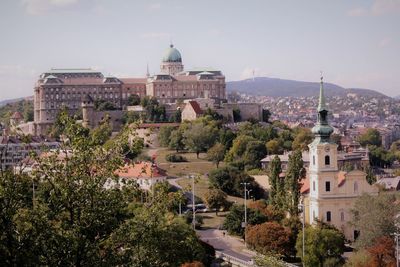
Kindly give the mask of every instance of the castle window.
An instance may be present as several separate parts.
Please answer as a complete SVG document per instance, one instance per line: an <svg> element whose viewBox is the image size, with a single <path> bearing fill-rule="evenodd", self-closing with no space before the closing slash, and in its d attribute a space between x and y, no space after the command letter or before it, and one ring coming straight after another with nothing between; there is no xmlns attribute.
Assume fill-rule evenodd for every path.
<svg viewBox="0 0 400 267"><path fill-rule="evenodd" d="M330 183L331 182L327 181L325 183L325 190L326 192L330 192L331 186L330 188Z"/></svg>
<svg viewBox="0 0 400 267"><path fill-rule="evenodd" d="M313 181L313 191L315 191L315 181Z"/></svg>
<svg viewBox="0 0 400 267"><path fill-rule="evenodd" d="M325 156L325 165L330 165L330 158L327 154L327 156Z"/></svg>
<svg viewBox="0 0 400 267"><path fill-rule="evenodd" d="M313 154L313 165L315 165L315 156Z"/></svg>
<svg viewBox="0 0 400 267"><path fill-rule="evenodd" d="M328 211L326 213L326 220L327 222L331 222L331 213L332 212Z"/></svg>
<svg viewBox="0 0 400 267"><path fill-rule="evenodd" d="M342 210L340 214L341 218L342 223L344 220L344 213Z"/></svg>

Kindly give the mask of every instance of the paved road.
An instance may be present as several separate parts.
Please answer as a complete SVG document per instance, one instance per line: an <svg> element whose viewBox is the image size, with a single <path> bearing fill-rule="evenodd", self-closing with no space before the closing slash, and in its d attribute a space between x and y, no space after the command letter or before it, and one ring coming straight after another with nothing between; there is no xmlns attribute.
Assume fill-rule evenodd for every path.
<svg viewBox="0 0 400 267"><path fill-rule="evenodd" d="M253 256L248 253L242 252L239 250L244 249L243 243L235 238L227 236L222 236L222 231L214 229L209 229L205 230L198 230L196 231L200 237L200 239L206 242L214 247L218 251L222 252L227 255L240 259L244 261L250 261Z"/></svg>

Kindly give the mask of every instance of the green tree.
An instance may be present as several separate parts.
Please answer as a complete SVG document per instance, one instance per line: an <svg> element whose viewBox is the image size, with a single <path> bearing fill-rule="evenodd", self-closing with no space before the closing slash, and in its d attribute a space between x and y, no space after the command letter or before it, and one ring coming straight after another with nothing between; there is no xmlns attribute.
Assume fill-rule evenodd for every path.
<svg viewBox="0 0 400 267"><path fill-rule="evenodd" d="M220 143L216 143L215 145L210 148L207 152L207 158L214 163L215 163L217 168L219 167L219 163L224 160L225 154L225 146Z"/></svg>
<svg viewBox="0 0 400 267"><path fill-rule="evenodd" d="M343 234L336 229L329 227L324 227L319 226L315 227L307 227L305 230L305 255L302 259L303 264L306 266L320 267L327 266L328 262L331 264L334 262L334 264L328 266L337 266L342 260L341 255L343 254L345 246L345 239ZM302 232L300 232L297 239L296 247L298 256L302 258Z"/></svg>
<svg viewBox="0 0 400 267"><path fill-rule="evenodd" d="M400 206L395 204L396 198L394 195L388 194L380 194L376 196L366 194L362 194L356 201L351 211L352 215L351 225L361 233L354 245L358 248L366 248L372 246L377 238L384 236L388 236L399 230L397 226L400 222L400 217L396 216L400 213Z"/></svg>
<svg viewBox="0 0 400 267"><path fill-rule="evenodd" d="M190 150L196 153L198 159L200 152L204 152L211 147L212 147L215 142L218 133L217 130L209 125L205 125L201 123L193 123L183 134L184 139L183 141L186 147Z"/></svg>
<svg viewBox="0 0 400 267"><path fill-rule="evenodd" d="M281 147L282 147L278 139L274 139L269 141L266 143L266 146L268 154L279 154L283 151L281 151Z"/></svg>
<svg viewBox="0 0 400 267"><path fill-rule="evenodd" d="M298 207L300 195L300 188L301 188L300 184L301 180L305 178L305 170L303 166L302 154L301 150L297 150L289 155L288 166L285 179L285 189L287 196L286 206L288 211L291 216L297 216L298 212Z"/></svg>
<svg viewBox="0 0 400 267"><path fill-rule="evenodd" d="M296 134L292 144L292 149L295 150L301 150L303 151L308 150L308 144L310 144L313 139L313 134L312 134L310 129L306 128L300 128L296 129Z"/></svg>
<svg viewBox="0 0 400 267"><path fill-rule="evenodd" d="M204 197L204 200L207 205L210 209L215 209L216 215L218 215L218 211L222 208L226 208L230 205L229 204L227 200L227 194L221 190L220 189L210 188L206 193Z"/></svg>
<svg viewBox="0 0 400 267"><path fill-rule="evenodd" d="M373 128L369 128L366 132L358 137L358 140L362 146L373 145L380 147L382 143L382 139L380 134L378 130Z"/></svg>
<svg viewBox="0 0 400 267"><path fill-rule="evenodd" d="M247 169L259 168L261 165L261 160L265 157L267 153L265 144L261 141L250 141L247 145L244 153L242 159Z"/></svg>
<svg viewBox="0 0 400 267"><path fill-rule="evenodd" d="M161 146L166 147L168 147L170 141L170 137L172 132L175 128L171 126L161 126L158 135L158 140Z"/></svg>
<svg viewBox="0 0 400 267"><path fill-rule="evenodd" d="M282 198L284 193L283 190L283 182L281 178L280 179L280 175L282 171L280 158L276 155L271 162L268 167L268 175L270 187L269 196L269 203L278 209L282 209Z"/></svg>
<svg viewBox="0 0 400 267"><path fill-rule="evenodd" d="M183 134L181 130L179 129L175 129L177 130L173 130L170 135L170 140L168 146L171 149L175 149L177 153L178 152L186 147L185 146L183 142Z"/></svg>
<svg viewBox="0 0 400 267"><path fill-rule="evenodd" d="M137 105L139 105L141 100L139 95L135 94L133 94L129 96L128 99L128 105L132 106Z"/></svg>
<svg viewBox="0 0 400 267"><path fill-rule="evenodd" d="M235 204L230 208L229 212L226 216L223 224L224 228L229 232L227 233L233 234L244 237L244 229L242 226L242 222L244 222L244 206ZM262 214L259 210L247 209L247 220L249 225L254 225L263 223L267 220L266 216Z"/></svg>
<svg viewBox="0 0 400 267"><path fill-rule="evenodd" d="M367 166L364 171L365 171L366 175L366 179L369 184L371 185L375 183L376 181L376 177L374 173L372 168L369 166Z"/></svg>

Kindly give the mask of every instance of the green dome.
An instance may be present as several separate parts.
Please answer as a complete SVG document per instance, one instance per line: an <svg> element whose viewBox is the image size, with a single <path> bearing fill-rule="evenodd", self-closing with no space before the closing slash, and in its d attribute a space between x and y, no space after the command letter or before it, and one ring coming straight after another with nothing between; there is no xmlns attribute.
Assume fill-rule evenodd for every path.
<svg viewBox="0 0 400 267"><path fill-rule="evenodd" d="M182 58L180 52L171 44L169 48L167 49L165 53L162 61L165 62L182 62Z"/></svg>

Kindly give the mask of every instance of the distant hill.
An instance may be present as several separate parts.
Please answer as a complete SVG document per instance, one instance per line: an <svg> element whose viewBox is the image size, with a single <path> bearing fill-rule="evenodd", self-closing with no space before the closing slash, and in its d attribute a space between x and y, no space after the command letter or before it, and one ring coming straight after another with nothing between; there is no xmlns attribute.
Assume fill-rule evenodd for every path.
<svg viewBox="0 0 400 267"><path fill-rule="evenodd" d="M320 84L317 82L308 82L275 78L261 77L257 77L257 78L238 81L233 81L227 82L227 92L236 91L253 95L262 95L276 97L283 97L290 96L294 97L307 96L317 96L319 91ZM365 96L384 97L388 97L388 96L370 89L365 89L353 88L347 89L332 83L324 83L325 92L327 96L339 95L340 96L345 96L349 93L353 93Z"/></svg>
<svg viewBox="0 0 400 267"><path fill-rule="evenodd" d="M24 97L12 99L9 99L0 101L0 107L20 101L25 100L29 101L33 101L33 96L27 96L29 97Z"/></svg>

